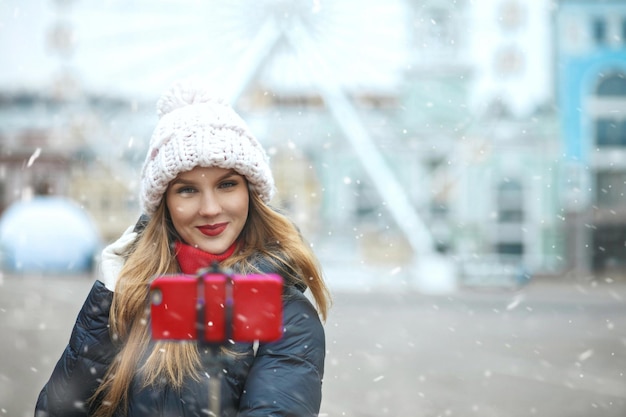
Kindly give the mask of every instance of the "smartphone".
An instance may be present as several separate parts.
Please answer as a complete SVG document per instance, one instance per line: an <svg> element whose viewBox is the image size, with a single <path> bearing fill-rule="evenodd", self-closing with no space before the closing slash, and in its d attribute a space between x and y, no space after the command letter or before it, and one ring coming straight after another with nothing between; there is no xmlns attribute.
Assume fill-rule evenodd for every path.
<svg viewBox="0 0 626 417"><path fill-rule="evenodd" d="M225 343L230 340L237 342L270 341L278 340L282 335L282 301L283 281L281 277L275 274L228 275L222 273L207 273L199 276L181 274L160 276L152 281L150 291L151 325L152 337L156 340L196 340L202 343Z"/></svg>

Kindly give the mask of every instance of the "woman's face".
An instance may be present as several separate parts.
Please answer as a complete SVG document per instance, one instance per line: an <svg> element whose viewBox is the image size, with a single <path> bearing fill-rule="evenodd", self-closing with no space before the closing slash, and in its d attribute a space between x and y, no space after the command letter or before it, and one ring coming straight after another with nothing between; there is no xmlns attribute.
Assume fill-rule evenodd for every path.
<svg viewBox="0 0 626 417"><path fill-rule="evenodd" d="M216 167L197 167L190 171L179 174L169 185L165 195L166 203L174 227L184 242L212 254L220 254L224 252L233 244L240 234L246 222L248 215L249 192L246 179L235 171Z"/></svg>

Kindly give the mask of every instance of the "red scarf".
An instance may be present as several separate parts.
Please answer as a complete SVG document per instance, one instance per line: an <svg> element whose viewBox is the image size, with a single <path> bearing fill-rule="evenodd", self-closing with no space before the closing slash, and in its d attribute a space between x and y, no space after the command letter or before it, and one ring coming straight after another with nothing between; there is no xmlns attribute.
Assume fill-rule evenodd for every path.
<svg viewBox="0 0 626 417"><path fill-rule="evenodd" d="M200 269L211 267L215 261L219 263L228 258L233 254L237 245L236 241L222 254L215 255L204 251L198 248L176 241L175 243L176 253L176 257L182 272L189 275L196 275Z"/></svg>

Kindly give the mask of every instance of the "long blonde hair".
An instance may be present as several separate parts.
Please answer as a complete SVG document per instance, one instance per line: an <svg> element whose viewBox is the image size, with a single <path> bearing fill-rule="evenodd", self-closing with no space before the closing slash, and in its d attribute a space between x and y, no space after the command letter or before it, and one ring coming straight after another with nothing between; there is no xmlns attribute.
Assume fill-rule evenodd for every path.
<svg viewBox="0 0 626 417"><path fill-rule="evenodd" d="M142 376L144 385L148 386L164 382L179 389L187 376L197 379L200 362L196 343L166 342L157 342L149 353L150 342L148 298L149 284L155 276L180 272L179 267L171 247L172 240L178 238L163 200L131 249L117 282L110 313L110 335L120 345L120 350L92 399L96 409L93 417L110 417L118 408L127 409L129 387L138 371ZM260 256L287 277L288 284L310 289L321 317L325 320L330 303L330 296L315 256L291 221L283 215L266 205L254 192L250 192L250 206L248 218L239 239L239 250L221 265L242 273L259 272L254 260ZM137 370L137 361L147 354L148 358L141 368Z"/></svg>

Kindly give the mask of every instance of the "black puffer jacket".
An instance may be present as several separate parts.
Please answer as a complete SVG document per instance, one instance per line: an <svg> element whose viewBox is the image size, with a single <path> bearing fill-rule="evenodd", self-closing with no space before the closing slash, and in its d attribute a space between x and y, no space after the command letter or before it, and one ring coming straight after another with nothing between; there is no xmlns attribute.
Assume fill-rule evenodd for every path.
<svg viewBox="0 0 626 417"><path fill-rule="evenodd" d="M324 331L316 311L304 294L292 285L287 285L285 291L283 312L284 334L280 340L269 343L261 343L255 355L251 344L237 344L231 347L238 353L235 360L229 360L221 386L221 404L222 416L291 416L296 417L315 416L319 413L325 352ZM101 282L96 281L80 311L68 345L39 396L36 407L36 417L61 417L88 416L95 406L87 402L96 389L108 366L117 352L110 338L108 328L109 312L113 294ZM131 386L128 413L118 413L129 417L181 416L205 416L210 409L208 379L190 380L181 391L169 388L142 388L140 381L135 380ZM207 369L212 365L206 352L201 352L201 358Z"/></svg>

